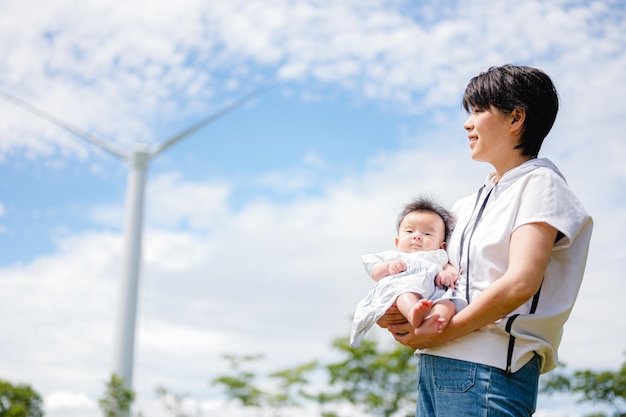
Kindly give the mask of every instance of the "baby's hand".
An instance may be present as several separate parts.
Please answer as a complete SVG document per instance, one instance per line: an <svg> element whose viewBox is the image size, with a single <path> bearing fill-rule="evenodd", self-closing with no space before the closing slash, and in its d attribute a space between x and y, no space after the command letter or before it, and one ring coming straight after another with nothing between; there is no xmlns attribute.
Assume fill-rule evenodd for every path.
<svg viewBox="0 0 626 417"><path fill-rule="evenodd" d="M400 260L394 260L389 263L388 267L388 271L389 275L393 275L397 274L406 270L406 265L404 261Z"/></svg>
<svg viewBox="0 0 626 417"><path fill-rule="evenodd" d="M450 268L440 272L436 277L435 281L436 285L440 288L447 287L454 290L455 289L455 285L458 279L458 274L455 268Z"/></svg>

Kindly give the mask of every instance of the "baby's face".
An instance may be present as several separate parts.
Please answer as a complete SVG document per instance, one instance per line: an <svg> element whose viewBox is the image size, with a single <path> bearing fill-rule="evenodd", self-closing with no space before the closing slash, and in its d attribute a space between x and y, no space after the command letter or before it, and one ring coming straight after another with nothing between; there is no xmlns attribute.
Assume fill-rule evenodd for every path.
<svg viewBox="0 0 626 417"><path fill-rule="evenodd" d="M415 211L406 215L401 223L396 240L396 246L399 251L404 252L427 251L445 248L445 226L443 221L440 216L435 213Z"/></svg>

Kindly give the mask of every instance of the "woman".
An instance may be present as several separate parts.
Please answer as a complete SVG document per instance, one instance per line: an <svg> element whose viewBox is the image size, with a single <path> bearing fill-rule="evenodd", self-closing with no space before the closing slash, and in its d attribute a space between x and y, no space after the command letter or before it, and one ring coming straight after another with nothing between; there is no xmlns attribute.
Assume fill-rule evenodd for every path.
<svg viewBox="0 0 626 417"><path fill-rule="evenodd" d="M551 161L537 157L543 141L553 125L558 109L558 95L552 82L546 74L535 68L507 65L491 68L472 79L466 89L462 103L470 115L464 125L468 135L472 159L491 164L494 169L477 193L457 202L452 209L456 224L448 245L449 260L460 272L458 289L466 298L469 305L453 317L443 331L437 332L437 317L433 316L415 330L392 307L378 323L389 330L400 343L420 351L417 416L531 416L535 410L539 374L555 368L557 351L564 324L572 309L582 280L592 229L592 220L569 188L563 176Z"/></svg>

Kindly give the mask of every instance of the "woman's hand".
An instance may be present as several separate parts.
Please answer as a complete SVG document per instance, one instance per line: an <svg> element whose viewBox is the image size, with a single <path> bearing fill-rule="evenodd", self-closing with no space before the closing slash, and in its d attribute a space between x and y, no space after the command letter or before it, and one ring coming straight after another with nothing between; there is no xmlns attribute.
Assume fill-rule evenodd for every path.
<svg viewBox="0 0 626 417"><path fill-rule="evenodd" d="M387 328L392 325L397 325L408 324L408 320L404 317L397 307L398 306L394 303L377 322L378 325L383 328Z"/></svg>
<svg viewBox="0 0 626 417"><path fill-rule="evenodd" d="M441 324L440 318L438 314L434 314L427 316L418 329L414 328L400 312L394 303L386 312L377 323L381 327L387 329L398 342L413 349L420 349L432 347L445 343L445 338ZM428 300L423 300L422 302L426 301L432 305L432 301Z"/></svg>
<svg viewBox="0 0 626 417"><path fill-rule="evenodd" d="M404 324L390 325L387 329L397 341L402 344L413 349L422 349L436 347L446 342L445 336L441 328L440 317L435 314L426 318L418 328L414 328L408 323Z"/></svg>

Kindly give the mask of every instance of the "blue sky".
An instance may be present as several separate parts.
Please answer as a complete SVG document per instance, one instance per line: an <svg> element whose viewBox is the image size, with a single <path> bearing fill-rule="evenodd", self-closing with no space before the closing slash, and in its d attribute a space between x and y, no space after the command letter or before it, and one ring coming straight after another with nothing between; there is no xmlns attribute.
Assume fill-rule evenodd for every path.
<svg viewBox="0 0 626 417"><path fill-rule="evenodd" d="M623 241L626 221L625 116L626 76L625 9L621 1L434 2L390 1L298 1L133 2L52 0L34 7L16 0L0 0L0 88L126 150L137 142L157 144L249 92L272 83L273 88L154 158L149 169L134 383L139 394L138 407L153 417L165 416L152 395L156 384L192 394L207 416L223 415L224 403L207 381L228 370L221 353L265 353L270 370L331 356L330 340L348 333L353 307L371 286L358 255L388 248L393 244L395 215L406 201L420 193L430 194L447 206L478 188L490 168L470 160L460 99L468 79L492 65L511 63L539 66L554 78L562 99L561 112L541 154L555 161L596 222L585 282L564 336L560 359L574 367L612 368L623 359L626 330L619 319L621 272L626 250ZM0 292L3 296L1 333L12 335L0 345L0 378L30 383L44 395L48 417L97 417L97 400L111 369L127 167L123 162L6 101L0 100ZM585 412L570 400L540 398L537 417L576 416ZM370 336L385 338L384 331Z"/></svg>
<svg viewBox="0 0 626 417"><path fill-rule="evenodd" d="M235 210L252 199L263 196L280 201L288 201L304 193L319 193L321 184L318 180L361 170L366 158L372 151L397 149L400 145L397 135L398 123L414 123L409 116L395 115L378 111L372 105L353 108L337 101L304 103L294 99L283 99L277 86L257 99L254 103L224 117L208 127L188 137L154 159L150 166L150 175L176 170L201 181L213 181L217 178L236 179L238 184L228 202ZM96 158L56 160L61 166L51 166L16 155L2 165L4 194L16 189L32 190L32 192L16 194L6 206L7 210L15 208L13 220L18 233L8 229L0 238L6 240L8 250L3 252L0 256L8 261L17 257L26 260L50 250L55 244L46 237L50 223L63 224L76 232L98 225L80 209L97 201L101 204L119 205L125 194L127 165L113 156L88 147L88 151L97 153ZM276 189L256 183L255 179L280 167L296 169L307 163L312 164L323 159L324 166L315 175L320 177L296 185L298 189ZM187 125L195 123L197 118L191 117L186 120ZM23 245L8 244L24 238ZM167 135L178 133L168 126ZM67 135L62 129L58 135Z"/></svg>

